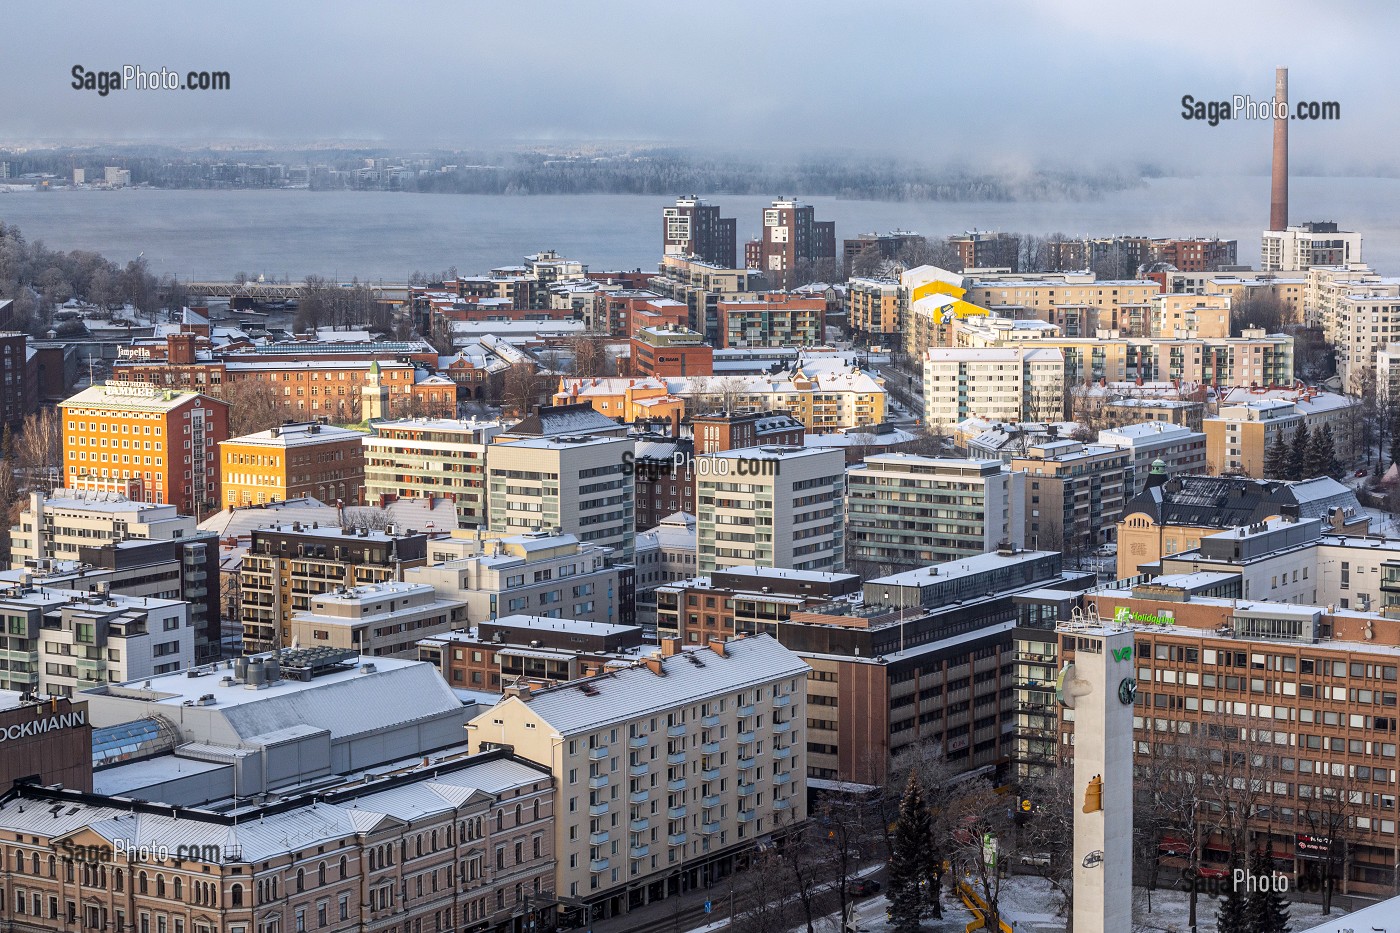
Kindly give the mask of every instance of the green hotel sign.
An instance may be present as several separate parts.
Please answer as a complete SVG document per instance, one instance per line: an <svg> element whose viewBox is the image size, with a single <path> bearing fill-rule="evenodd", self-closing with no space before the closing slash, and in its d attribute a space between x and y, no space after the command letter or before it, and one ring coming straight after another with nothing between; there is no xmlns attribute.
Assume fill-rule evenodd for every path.
<svg viewBox="0 0 1400 933"><path fill-rule="evenodd" d="M1174 615L1168 612L1154 614L1134 611L1128 607L1120 606L1115 608L1114 621L1121 624L1137 623L1142 624L1169 626L1175 624Z"/></svg>

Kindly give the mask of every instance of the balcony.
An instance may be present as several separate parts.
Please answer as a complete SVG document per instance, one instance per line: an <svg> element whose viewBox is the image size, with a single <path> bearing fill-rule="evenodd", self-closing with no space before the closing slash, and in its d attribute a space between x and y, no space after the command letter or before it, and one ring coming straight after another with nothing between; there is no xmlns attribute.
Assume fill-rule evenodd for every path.
<svg viewBox="0 0 1400 933"><path fill-rule="evenodd" d="M611 838L607 831L598 831L590 834L589 843L592 846L599 846L607 844Z"/></svg>
<svg viewBox="0 0 1400 933"><path fill-rule="evenodd" d="M682 833L673 833L668 836L668 845L674 847L684 846L688 837L686 835L683 831Z"/></svg>
<svg viewBox="0 0 1400 933"><path fill-rule="evenodd" d="M595 874L605 872L609 866L609 861L605 858L598 858L590 860L590 871Z"/></svg>
<svg viewBox="0 0 1400 933"><path fill-rule="evenodd" d="M650 796L649 790L641 790L632 793L629 797L629 803L633 805L639 805L644 804L649 800Z"/></svg>
<svg viewBox="0 0 1400 933"><path fill-rule="evenodd" d="M700 832L705 835L714 835L720 832L721 824L715 821L701 823Z"/></svg>
<svg viewBox="0 0 1400 933"><path fill-rule="evenodd" d="M776 748L773 753L773 757L778 760L783 760L792 756L792 746L784 746L786 747Z"/></svg>
<svg viewBox="0 0 1400 933"><path fill-rule="evenodd" d="M684 791L687 787L687 782L685 778L679 778L668 781L667 788L669 792L677 792Z"/></svg>
<svg viewBox="0 0 1400 933"><path fill-rule="evenodd" d="M774 771L772 778L772 783L777 786L781 786L787 783L791 780L791 771Z"/></svg>
<svg viewBox="0 0 1400 933"><path fill-rule="evenodd" d="M774 800L773 807L775 811L782 811L790 809L793 806L791 800L786 798L779 798Z"/></svg>
<svg viewBox="0 0 1400 933"><path fill-rule="evenodd" d="M701 725L705 728L715 728L719 726L721 722L720 716L716 715L707 715L702 718Z"/></svg>
<svg viewBox="0 0 1400 933"><path fill-rule="evenodd" d="M590 817L600 817L606 815L610 812L610 805L605 802L591 805L588 812Z"/></svg>
<svg viewBox="0 0 1400 933"><path fill-rule="evenodd" d="M720 795L710 795L702 798L702 804L704 808L708 809L716 807L721 805L722 799Z"/></svg>
<svg viewBox="0 0 1400 933"><path fill-rule="evenodd" d="M775 694L773 701L773 708L778 709L785 708L791 705L793 697L789 694Z"/></svg>
<svg viewBox="0 0 1400 933"><path fill-rule="evenodd" d="M687 814L687 807L683 806L673 806L668 808L668 819L673 820L680 820L685 818Z"/></svg>
<svg viewBox="0 0 1400 933"><path fill-rule="evenodd" d="M635 845L630 847L629 852L630 859L637 860L646 858L649 853L649 846L645 845Z"/></svg>
<svg viewBox="0 0 1400 933"><path fill-rule="evenodd" d="M629 776L633 778L638 778L643 777L650 773L650 765L645 763L634 765L629 768Z"/></svg>
<svg viewBox="0 0 1400 933"><path fill-rule="evenodd" d="M712 768L706 768L701 773L702 780L709 781L718 780L721 776L721 772L719 768L716 767Z"/></svg>
<svg viewBox="0 0 1400 933"><path fill-rule="evenodd" d="M717 742L706 742L701 746L701 750L704 755L714 755L720 753L721 749L721 743Z"/></svg>
<svg viewBox="0 0 1400 933"><path fill-rule="evenodd" d="M786 720L788 721L775 722L773 726L773 732L780 735L790 732L792 728L792 724L791 720Z"/></svg>
<svg viewBox="0 0 1400 933"><path fill-rule="evenodd" d="M683 765L687 759L686 753L682 751L672 753L667 756L667 763L670 765Z"/></svg>
<svg viewBox="0 0 1400 933"><path fill-rule="evenodd" d="M668 726L666 733L669 738L678 738L686 735L686 727L684 723L679 724Z"/></svg>
<svg viewBox="0 0 1400 933"><path fill-rule="evenodd" d="M756 759L751 757L740 757L737 763L739 771L744 771L753 769L757 763Z"/></svg>
<svg viewBox="0 0 1400 933"><path fill-rule="evenodd" d="M634 749L643 749L649 746L649 736L642 736L634 736L629 739L629 748Z"/></svg>
<svg viewBox="0 0 1400 933"><path fill-rule="evenodd" d="M756 811L752 810L741 810L738 813L738 821L742 823L749 823L756 819L757 815Z"/></svg>
<svg viewBox="0 0 1400 933"><path fill-rule="evenodd" d="M739 717L746 717L753 716L756 712L754 704L748 704L739 707L738 711Z"/></svg>
<svg viewBox="0 0 1400 933"><path fill-rule="evenodd" d="M740 797L750 796L754 794L756 790L756 785L749 783L748 784L740 783L737 787L737 792Z"/></svg>
<svg viewBox="0 0 1400 933"><path fill-rule="evenodd" d="M629 830L632 832L645 832L649 827L649 821L646 817L632 818L629 824Z"/></svg>
<svg viewBox="0 0 1400 933"><path fill-rule="evenodd" d="M738 736L738 741L741 745L751 743L755 741L756 735L753 730L741 732Z"/></svg>
<svg viewBox="0 0 1400 933"><path fill-rule="evenodd" d="M591 761L600 761L608 758L608 749L602 746L589 749L588 759Z"/></svg>
<svg viewBox="0 0 1400 933"><path fill-rule="evenodd" d="M598 790L608 787L610 783L609 777L605 775L601 775L590 778L588 785L591 790Z"/></svg>

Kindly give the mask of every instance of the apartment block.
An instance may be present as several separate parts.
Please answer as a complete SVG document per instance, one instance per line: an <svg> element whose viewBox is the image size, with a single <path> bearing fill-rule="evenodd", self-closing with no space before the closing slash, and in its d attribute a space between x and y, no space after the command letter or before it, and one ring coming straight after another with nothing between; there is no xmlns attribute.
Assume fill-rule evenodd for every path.
<svg viewBox="0 0 1400 933"><path fill-rule="evenodd" d="M1400 278L1379 276L1364 264L1309 269L1304 302L1307 322L1321 328L1326 339L1335 346L1338 371L1345 387L1351 388L1356 375L1376 364L1379 353L1400 336Z"/></svg>
<svg viewBox="0 0 1400 933"><path fill-rule="evenodd" d="M226 506L241 506L308 497L331 503L355 504L359 502L364 481L364 452L361 433L315 422L285 424L269 430L226 440L219 444L223 501Z"/></svg>
<svg viewBox="0 0 1400 933"><path fill-rule="evenodd" d="M722 218L720 207L693 196L677 199L674 205L663 208L663 254L669 256L692 257L727 268L736 268L737 221L733 218Z"/></svg>
<svg viewBox="0 0 1400 933"><path fill-rule="evenodd" d="M697 527L698 569L701 574L729 566L785 567L801 570L836 571L845 565L844 537L845 487L844 457L840 450L771 446L733 449L697 456Z"/></svg>
<svg viewBox="0 0 1400 933"><path fill-rule="evenodd" d="M1084 444L1074 440L1058 440L1033 446L1027 452L1012 459L1011 469L1026 473L1025 539L1033 547L1063 547L1068 550L1089 550L1112 539L1132 482L1132 457L1129 451L1114 447Z"/></svg>
<svg viewBox="0 0 1400 933"><path fill-rule="evenodd" d="M630 561L634 546L634 492L632 478L624 474L624 452L631 453L634 445L630 439L585 435L565 435L553 437L529 438L491 445L488 460L490 530L513 535L538 529L572 534L584 542L613 547L619 560Z"/></svg>
<svg viewBox="0 0 1400 933"><path fill-rule="evenodd" d="M402 498L446 497L456 504L457 527L480 527L488 523L486 475L487 449L502 428L499 422L449 419L399 419L372 423L369 434L362 436L365 498L371 505Z"/></svg>
<svg viewBox="0 0 1400 933"><path fill-rule="evenodd" d="M1064 354L1056 348L1033 347L933 348L927 350L924 359L924 423L930 426L950 426L971 417L1013 422L1058 420L1063 411L1065 386Z"/></svg>
<svg viewBox="0 0 1400 933"><path fill-rule="evenodd" d="M910 247L925 247L928 240L920 234L907 231L896 230L884 234L878 233L859 234L856 238L842 240L842 256L844 273L849 279L855 259L868 251L872 251L882 259L891 262L898 260L903 252Z"/></svg>
<svg viewBox="0 0 1400 933"><path fill-rule="evenodd" d="M5 669L0 671L0 689L70 698L93 686L182 670L195 664L195 636L187 605L183 601L61 589L38 589L22 583L0 588L0 612L7 620L4 640L7 659Z"/></svg>
<svg viewBox="0 0 1400 933"><path fill-rule="evenodd" d="M636 600L636 620L652 638L656 633L656 590L661 586L694 577L697 571L697 519L692 513L676 512L664 518L654 527L638 533L635 558L636 574L635 594Z"/></svg>
<svg viewBox="0 0 1400 933"><path fill-rule="evenodd" d="M719 348L729 348L821 345L824 341L824 322L826 303L824 299L803 297L785 293L764 293L746 300L726 299L717 303Z"/></svg>
<svg viewBox="0 0 1400 933"><path fill-rule="evenodd" d="M302 645L352 650L363 656L417 658L417 642L422 638L447 632L466 624L468 612L464 601L438 597L430 585L406 582L390 581L338 589L311 597L310 609L293 613L291 625L293 641Z"/></svg>
<svg viewBox="0 0 1400 933"><path fill-rule="evenodd" d="M1025 475L1009 470L998 461L952 459L893 453L869 456L847 470L846 559L901 569L926 566L994 551L1002 544L1024 545Z"/></svg>
<svg viewBox="0 0 1400 933"><path fill-rule="evenodd" d="M786 413L771 411L756 412L710 412L693 414L690 419L696 452L703 454L754 446L802 446L806 432L801 422Z"/></svg>
<svg viewBox="0 0 1400 933"><path fill-rule="evenodd" d="M707 342L717 341L718 329L717 305L722 298L743 297L760 287L761 278L755 269L742 268L678 256L667 255L662 259L657 276L648 280L647 287L658 294L685 304L688 310L689 326L705 335Z"/></svg>
<svg viewBox="0 0 1400 933"><path fill-rule="evenodd" d="M1231 320L1231 302L1227 296L1211 294L1194 294L1190 295L1162 294L1151 299L1151 332L1145 336L1160 338L1226 338L1230 336Z"/></svg>
<svg viewBox="0 0 1400 933"><path fill-rule="evenodd" d="M834 222L815 220L814 206L801 204L795 199L778 199L763 210L761 232L757 252L757 268L776 289L788 289L796 286L795 273L799 264L817 262L824 259L835 260L837 256Z"/></svg>
<svg viewBox="0 0 1400 933"><path fill-rule="evenodd" d="M1149 421L1099 431L1097 441L1099 445L1119 448L1131 452L1132 482L1125 494L1130 497L1142 491L1146 484L1149 473L1159 461L1162 469L1167 476L1203 473L1207 470L1207 435L1162 421Z"/></svg>
<svg viewBox="0 0 1400 933"><path fill-rule="evenodd" d="M216 533L199 531L193 518L178 514L175 506L129 501L114 493L85 493L61 490L48 497L35 491L11 531L13 578L18 580L27 575L32 582L47 587L186 601L194 634L195 660L200 663L220 657L220 556Z"/></svg>
<svg viewBox="0 0 1400 933"><path fill-rule="evenodd" d="M972 231L959 236L950 236L947 242L957 250L960 263L963 269L1004 269L1013 273L1020 269L1020 238L1008 234L991 231Z"/></svg>
<svg viewBox="0 0 1400 933"><path fill-rule="evenodd" d="M847 283L847 321L850 328L870 342L879 342L886 339L896 340L903 332L904 312L908 303L908 292L898 280L879 278L850 278Z"/></svg>
<svg viewBox="0 0 1400 933"><path fill-rule="evenodd" d="M1281 439L1289 439L1303 423L1303 418L1293 403L1279 399L1267 399L1222 406L1218 415L1204 419L1203 426L1207 441L1207 462L1209 470L1218 475L1239 475L1263 478L1282 478L1267 476L1264 467L1268 450Z"/></svg>
<svg viewBox="0 0 1400 933"><path fill-rule="evenodd" d="M63 439L63 482L69 489L118 492L134 500L173 504L184 514L199 516L220 506L220 474L217 456L218 445L228 438L228 403L194 392L159 388L142 384L108 384L93 386L59 404Z"/></svg>
<svg viewBox="0 0 1400 933"><path fill-rule="evenodd" d="M478 535L461 532L450 538L434 537L427 543L428 563L404 570L405 581L429 585L441 597L466 603L466 619L473 625L511 615L527 614L543 618L565 618L606 624L632 624L634 571L611 547L579 541L575 535L541 531L515 535Z"/></svg>
<svg viewBox="0 0 1400 933"><path fill-rule="evenodd" d="M549 767L560 798L555 821L556 890L567 906L564 923L612 917L729 876L738 858L802 822L806 815L806 664L770 637L756 636L683 651L673 639L645 662L542 690L516 689L468 724L475 750L510 746L516 754Z"/></svg>
<svg viewBox="0 0 1400 933"><path fill-rule="evenodd" d="M753 634L765 631L764 625L791 618L794 614L839 598L855 599L863 592L860 574L746 566L735 566L660 586L657 590L657 631L660 638L677 637L686 645L703 645L716 638L725 639L738 634Z"/></svg>
<svg viewBox="0 0 1400 933"><path fill-rule="evenodd" d="M1279 231L1264 231L1261 243L1261 270L1265 272L1287 272L1304 271L1316 266L1338 266L1362 261L1362 239L1361 234L1339 230L1336 222L1309 222Z"/></svg>
<svg viewBox="0 0 1400 933"><path fill-rule="evenodd" d="M405 570L426 562L428 535L413 531L403 534L352 528L322 527L294 522L254 530L239 572L243 634L243 654L250 655L291 645L293 616L311 610L313 597L339 589L401 580Z"/></svg>

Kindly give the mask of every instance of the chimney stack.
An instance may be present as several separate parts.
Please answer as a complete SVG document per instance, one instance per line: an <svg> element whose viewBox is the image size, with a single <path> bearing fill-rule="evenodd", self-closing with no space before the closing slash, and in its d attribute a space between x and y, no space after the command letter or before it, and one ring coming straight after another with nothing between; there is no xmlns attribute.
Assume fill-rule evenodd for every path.
<svg viewBox="0 0 1400 933"><path fill-rule="evenodd" d="M1277 68L1276 73L1276 82L1273 102L1276 109L1274 114L1270 230L1284 231L1288 224L1288 121L1289 117L1288 104L1287 68ZM1280 104L1282 113L1280 117Z"/></svg>

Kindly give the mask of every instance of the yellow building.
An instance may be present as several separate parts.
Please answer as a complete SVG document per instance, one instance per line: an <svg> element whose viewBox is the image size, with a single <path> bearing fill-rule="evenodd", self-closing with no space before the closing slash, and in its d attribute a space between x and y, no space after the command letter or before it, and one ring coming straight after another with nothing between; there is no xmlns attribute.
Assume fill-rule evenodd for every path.
<svg viewBox="0 0 1400 933"><path fill-rule="evenodd" d="M1219 294L1163 294L1152 297L1152 338L1225 338L1230 336L1231 301L1227 296Z"/></svg>
<svg viewBox="0 0 1400 933"><path fill-rule="evenodd" d="M355 431L317 423L296 423L224 441L219 445L223 498L225 506L243 506L281 501L308 496L327 503L358 504L361 500L364 477L363 435Z"/></svg>
<svg viewBox="0 0 1400 933"><path fill-rule="evenodd" d="M1304 420L1292 402L1276 399L1265 399L1222 406L1217 416L1204 419L1203 430L1207 439L1207 470L1216 475L1242 475L1261 478L1282 478L1267 477L1264 465L1267 452L1281 437L1286 443Z"/></svg>

